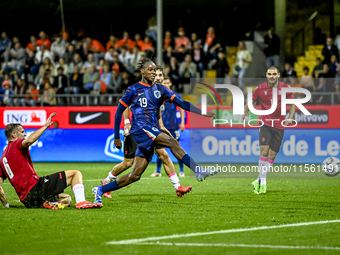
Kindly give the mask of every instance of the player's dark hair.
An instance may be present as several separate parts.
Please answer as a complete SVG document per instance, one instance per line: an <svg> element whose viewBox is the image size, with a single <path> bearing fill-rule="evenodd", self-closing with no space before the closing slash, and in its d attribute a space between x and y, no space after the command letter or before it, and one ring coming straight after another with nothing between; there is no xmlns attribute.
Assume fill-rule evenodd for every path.
<svg viewBox="0 0 340 255"><path fill-rule="evenodd" d="M10 139L13 132L15 132L18 126L23 126L19 123L10 123L12 124L8 124L5 129L5 133L6 137L8 140Z"/></svg>
<svg viewBox="0 0 340 255"><path fill-rule="evenodd" d="M156 65L156 71L159 70L161 70L163 73L163 67L159 65Z"/></svg>
<svg viewBox="0 0 340 255"><path fill-rule="evenodd" d="M163 80L169 80L172 84L172 80L170 76L165 76Z"/></svg>
<svg viewBox="0 0 340 255"><path fill-rule="evenodd" d="M140 73L141 69L143 69L146 63L154 63L152 60L147 58L148 59L142 59L137 63L136 67L136 71L139 71Z"/></svg>
<svg viewBox="0 0 340 255"><path fill-rule="evenodd" d="M277 66L273 65L272 65L268 68L267 68L266 72L267 74L268 70L276 69L278 73L280 73L279 68Z"/></svg>

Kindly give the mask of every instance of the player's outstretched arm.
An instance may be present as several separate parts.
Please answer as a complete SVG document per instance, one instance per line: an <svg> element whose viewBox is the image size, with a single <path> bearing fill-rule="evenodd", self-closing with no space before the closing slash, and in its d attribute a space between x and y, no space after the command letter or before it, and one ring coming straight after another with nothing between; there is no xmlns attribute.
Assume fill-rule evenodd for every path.
<svg viewBox="0 0 340 255"><path fill-rule="evenodd" d="M37 130L33 133L26 139L25 138L22 142L22 146L25 148L29 147L31 145L35 142L36 142L46 129L50 127L53 124L52 117L58 114L54 113L56 112L52 113L46 121L45 125L41 128Z"/></svg>
<svg viewBox="0 0 340 255"><path fill-rule="evenodd" d="M116 147L116 148L121 149L122 145L120 138L120 133L119 135L120 129L120 125L122 117L123 112L124 112L127 107L120 103L119 102L115 116L114 137L115 135L114 143Z"/></svg>
<svg viewBox="0 0 340 255"><path fill-rule="evenodd" d="M183 100L177 97L173 97L175 98L171 102L178 106L187 111L192 112L197 114L202 115L202 113L201 109L198 108L189 102ZM216 118L216 114L212 112L207 112L206 116L205 114L204 116L208 117L212 117Z"/></svg>
<svg viewBox="0 0 340 255"><path fill-rule="evenodd" d="M296 108L295 104L291 104L290 107L289 115L288 119L285 120L285 125L284 125L285 127L293 123L291 122L293 121Z"/></svg>

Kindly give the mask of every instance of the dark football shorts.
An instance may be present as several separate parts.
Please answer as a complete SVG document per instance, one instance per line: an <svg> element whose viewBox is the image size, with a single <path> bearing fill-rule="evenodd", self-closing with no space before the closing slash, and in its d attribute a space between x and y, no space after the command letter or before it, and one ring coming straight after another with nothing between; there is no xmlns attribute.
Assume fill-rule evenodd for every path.
<svg viewBox="0 0 340 255"><path fill-rule="evenodd" d="M177 130L169 130L169 131L174 138L179 142L180 138L180 131L179 129ZM159 145L155 145L155 149L157 150L158 149L164 149L165 147L166 146Z"/></svg>
<svg viewBox="0 0 340 255"><path fill-rule="evenodd" d="M260 145L269 145L270 149L271 149L275 152L278 153L282 144L284 133L284 129L279 129L272 127L264 125L263 126L259 128L259 141Z"/></svg>
<svg viewBox="0 0 340 255"><path fill-rule="evenodd" d="M135 153L137 149L137 143L136 143L132 134L129 135L124 137L124 157L130 159L135 157Z"/></svg>
<svg viewBox="0 0 340 255"><path fill-rule="evenodd" d="M67 182L65 172L58 172L44 177L40 177L37 184L32 188L23 202L24 206L28 208L37 208L42 206L45 201L55 197L59 194L62 193L67 186Z"/></svg>

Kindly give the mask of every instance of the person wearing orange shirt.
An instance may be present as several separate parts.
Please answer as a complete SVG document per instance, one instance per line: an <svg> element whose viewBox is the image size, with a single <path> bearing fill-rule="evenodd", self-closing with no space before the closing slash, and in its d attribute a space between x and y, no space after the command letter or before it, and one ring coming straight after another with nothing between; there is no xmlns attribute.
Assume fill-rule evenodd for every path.
<svg viewBox="0 0 340 255"><path fill-rule="evenodd" d="M128 32L124 31L123 34L123 38L118 41L118 47L119 49L123 47L123 45L124 47L125 45L130 52L135 45L135 42L129 38L129 36Z"/></svg>
<svg viewBox="0 0 340 255"><path fill-rule="evenodd" d="M215 34L215 31L213 27L209 27L207 32L205 44L204 43L203 50L204 52L208 58L209 59L214 58L212 59L217 59L218 51L218 50L221 46L221 45L217 38Z"/></svg>
<svg viewBox="0 0 340 255"><path fill-rule="evenodd" d="M143 44L141 46L141 51L143 51L147 53L148 55L148 52L154 52L154 48L152 43L149 37L147 36L145 36Z"/></svg>
<svg viewBox="0 0 340 255"><path fill-rule="evenodd" d="M108 52L112 46L115 49L113 50L117 50L118 48L118 41L116 37L113 36L115 35L110 35L109 40L106 44L106 52Z"/></svg>
<svg viewBox="0 0 340 255"><path fill-rule="evenodd" d="M37 103L39 98L39 92L35 87L34 83L29 83L28 88L27 92L26 90L26 95L25 99L21 99L21 102L22 106L36 106Z"/></svg>
<svg viewBox="0 0 340 255"><path fill-rule="evenodd" d="M164 51L168 51L167 50L170 45L173 49L174 45L174 41L171 36L171 32L170 31L166 31L165 33L164 44Z"/></svg>
<svg viewBox="0 0 340 255"><path fill-rule="evenodd" d="M38 39L36 44L38 45L36 46L41 46L43 45L45 50L46 49L49 50L51 46L51 42L48 38L48 37L44 31L41 31L39 34L40 39Z"/></svg>
<svg viewBox="0 0 340 255"><path fill-rule="evenodd" d="M33 35L30 36L30 42L27 44L26 49L27 54L29 49L30 50L34 52L38 51L37 50L37 46L39 48L37 44L37 40L35 36Z"/></svg>
<svg viewBox="0 0 340 255"><path fill-rule="evenodd" d="M141 38L140 34L137 33L135 36L135 41L134 41L136 46L140 47L138 48L141 49L144 42Z"/></svg>
<svg viewBox="0 0 340 255"><path fill-rule="evenodd" d="M88 37L86 40L89 46L89 50L93 52L94 58L97 65L99 64L99 60L104 58L105 53L105 49L104 47L98 40Z"/></svg>
<svg viewBox="0 0 340 255"><path fill-rule="evenodd" d="M189 38L188 39L185 35L185 31L183 27L181 27L178 30L178 34L180 36L175 39L175 51L178 52L182 52L183 50L182 44L185 48L185 49L189 49L191 48L191 44Z"/></svg>

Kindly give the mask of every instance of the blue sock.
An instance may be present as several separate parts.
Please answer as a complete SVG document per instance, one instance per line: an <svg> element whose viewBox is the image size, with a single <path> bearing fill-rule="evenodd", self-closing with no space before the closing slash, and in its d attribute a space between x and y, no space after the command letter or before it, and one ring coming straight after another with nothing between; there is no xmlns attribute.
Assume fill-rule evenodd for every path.
<svg viewBox="0 0 340 255"><path fill-rule="evenodd" d="M102 186L100 186L101 191L104 193L111 191L113 191L121 188L118 185L116 180L114 181Z"/></svg>
<svg viewBox="0 0 340 255"><path fill-rule="evenodd" d="M201 167L187 154L185 154L181 160L181 161L195 173L197 172L197 168Z"/></svg>
<svg viewBox="0 0 340 255"><path fill-rule="evenodd" d="M183 163L183 162L179 160L178 159L179 169L180 167L180 172L183 172L184 174Z"/></svg>
<svg viewBox="0 0 340 255"><path fill-rule="evenodd" d="M161 168L162 162L157 156L157 165L156 172L161 173Z"/></svg>

